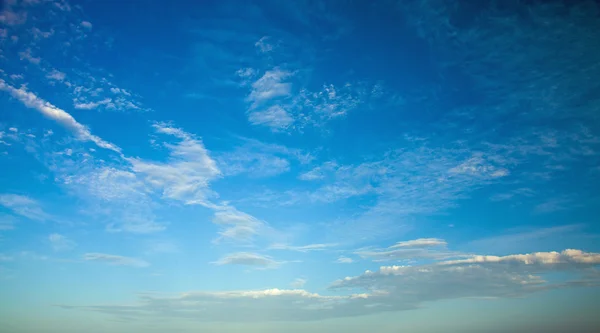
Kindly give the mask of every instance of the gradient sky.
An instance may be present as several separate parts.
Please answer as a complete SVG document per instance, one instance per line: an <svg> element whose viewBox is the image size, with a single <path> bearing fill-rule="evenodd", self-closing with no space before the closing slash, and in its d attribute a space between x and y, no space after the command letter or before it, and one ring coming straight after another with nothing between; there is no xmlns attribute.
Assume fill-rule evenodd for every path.
<svg viewBox="0 0 600 333"><path fill-rule="evenodd" d="M595 1L451 1L447 0L369 1L92 1L3 0L0 19L0 331L9 333L142 332L459 332L590 332L600 327L600 237L600 4Z"/></svg>

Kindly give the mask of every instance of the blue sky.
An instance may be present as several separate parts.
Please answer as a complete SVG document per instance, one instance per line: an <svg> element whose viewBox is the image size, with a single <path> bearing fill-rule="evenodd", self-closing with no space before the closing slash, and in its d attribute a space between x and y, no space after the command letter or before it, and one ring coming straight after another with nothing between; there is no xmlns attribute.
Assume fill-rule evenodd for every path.
<svg viewBox="0 0 600 333"><path fill-rule="evenodd" d="M600 82L600 46L600 6L595 2L461 2L457 4L442 0L384 1L267 1L137 2L6 0L0 14L0 325L12 332L228 332L333 331L432 332L564 330L584 331L600 325L595 311L600 305L600 224Z"/></svg>

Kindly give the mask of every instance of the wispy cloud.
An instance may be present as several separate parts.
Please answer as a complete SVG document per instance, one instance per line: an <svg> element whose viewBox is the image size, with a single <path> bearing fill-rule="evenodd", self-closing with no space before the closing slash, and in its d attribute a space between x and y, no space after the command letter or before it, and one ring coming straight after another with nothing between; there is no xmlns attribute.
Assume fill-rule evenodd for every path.
<svg viewBox="0 0 600 333"><path fill-rule="evenodd" d="M86 253L83 257L84 260L89 261L93 261L102 262L110 265L121 266L144 267L149 266L149 263L139 259L128 257L123 256L100 253Z"/></svg>
<svg viewBox="0 0 600 333"><path fill-rule="evenodd" d="M278 98L287 97L291 95L292 84L286 81L293 75L293 73L279 68L273 68L273 69L266 71L261 77L251 84L251 90L246 99L251 103L251 109L254 109L268 101Z"/></svg>
<svg viewBox="0 0 600 333"><path fill-rule="evenodd" d="M269 245L269 249L274 250L282 250L300 252L322 251L334 247L338 244L311 244L299 246L295 246L284 244L274 244L270 246Z"/></svg>
<svg viewBox="0 0 600 333"><path fill-rule="evenodd" d="M63 235L55 233L48 235L48 239L54 251L67 251L72 249L77 245L75 242Z"/></svg>
<svg viewBox="0 0 600 333"><path fill-rule="evenodd" d="M468 255L446 249L446 241L434 238L423 238L412 240L399 242L393 245L383 249L364 249L356 251L355 254L363 258L370 259L374 261L390 261L388 260L404 261L428 259L435 260L445 260L451 258L463 257Z"/></svg>
<svg viewBox="0 0 600 333"><path fill-rule="evenodd" d="M292 288L297 289L304 287L305 283L306 285L307 279L297 278L289 284Z"/></svg>
<svg viewBox="0 0 600 333"><path fill-rule="evenodd" d="M250 112L248 116L248 120L254 125L264 125L269 127L275 131L279 131L288 128L294 122L294 118L285 110L279 105L274 105L264 110L258 111L254 110Z"/></svg>
<svg viewBox="0 0 600 333"><path fill-rule="evenodd" d="M349 264L354 262L355 261L351 258L343 256L340 256L335 262L335 263L342 264Z"/></svg>
<svg viewBox="0 0 600 333"><path fill-rule="evenodd" d="M264 256L259 254L254 253L242 252L230 254L213 263L219 265L237 265L257 267L264 268L275 268L281 265L283 263L275 260L268 256Z"/></svg>
<svg viewBox="0 0 600 333"><path fill-rule="evenodd" d="M141 176L148 185L161 192L164 198L180 201L186 204L192 204L209 205L208 198L212 195L209 186L210 181L220 176L220 171L204 146L201 140L182 130L165 124L157 124L153 126L158 133L169 135L178 139L178 144L165 143L165 147L170 150L170 160L166 162L157 162L134 158L126 159L131 163L133 172Z"/></svg>
<svg viewBox="0 0 600 333"><path fill-rule="evenodd" d="M258 235L259 231L264 230L267 226L264 222L246 213L239 211L232 207L221 207L215 212L212 221L213 223L221 227L222 229L219 233L219 237L215 240L216 242L229 241L247 243L253 240Z"/></svg>
<svg viewBox="0 0 600 333"><path fill-rule="evenodd" d="M274 47L271 43L271 37L267 36L262 36L255 44L255 46L259 52L263 53L267 53L273 51Z"/></svg>
<svg viewBox="0 0 600 333"><path fill-rule="evenodd" d="M50 219L51 216L44 211L39 203L35 200L29 197L23 195L11 194L0 194L0 205L1 205L9 209L15 214L25 217L29 219L40 221L44 221Z"/></svg>
<svg viewBox="0 0 600 333"><path fill-rule="evenodd" d="M302 150L298 149L289 148L282 145L265 143L257 140L242 138L242 144L233 150L217 153L215 153L215 158L219 167L225 176L232 176L242 174L246 174L252 177L269 177L278 175L290 171L292 163L306 164L312 160L311 154Z"/></svg>
<svg viewBox="0 0 600 333"><path fill-rule="evenodd" d="M91 134L90 130L85 126L76 121L70 114L42 99L32 93L27 91L24 87L17 89L7 84L4 80L0 79L0 89L9 93L21 102L27 107L34 109L38 111L45 116L55 121L66 128L72 131L75 135L77 139L84 141L90 141L96 144L98 147L108 149L120 153L120 148L113 144L104 140L97 136Z"/></svg>

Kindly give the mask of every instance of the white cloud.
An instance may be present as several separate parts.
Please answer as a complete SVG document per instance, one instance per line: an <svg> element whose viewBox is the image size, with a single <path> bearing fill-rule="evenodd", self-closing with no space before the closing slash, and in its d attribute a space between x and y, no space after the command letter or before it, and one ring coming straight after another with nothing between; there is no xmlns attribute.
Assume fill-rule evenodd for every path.
<svg viewBox="0 0 600 333"><path fill-rule="evenodd" d="M292 84L285 81L293 75L291 72L283 70L279 68L275 68L265 72L262 77L251 84L251 91L247 98L248 102L252 102L251 109L253 109L267 101L277 98L290 96Z"/></svg>
<svg viewBox="0 0 600 333"><path fill-rule="evenodd" d="M291 162L297 162L303 165L312 159L311 155L301 150L289 148L281 145L264 143L256 140L244 139L244 144L231 151L221 153L216 155L219 167L225 176L231 176L244 173L257 178L275 176L289 171Z"/></svg>
<svg viewBox="0 0 600 333"><path fill-rule="evenodd" d="M290 286L295 289L298 289L304 287L305 283L306 285L307 280L305 279L300 278L296 278L295 280L290 283Z"/></svg>
<svg viewBox="0 0 600 333"><path fill-rule="evenodd" d="M85 28L89 30L93 29L92 28L92 24L88 21L82 21L80 25Z"/></svg>
<svg viewBox="0 0 600 333"><path fill-rule="evenodd" d="M87 102L83 103L75 101L74 106L77 109L91 110L96 108L101 105L109 105L113 102L111 98L106 98L104 99L99 101L93 102Z"/></svg>
<svg viewBox="0 0 600 333"><path fill-rule="evenodd" d="M290 251L303 252L320 251L325 250L329 248L337 246L337 244L311 244L300 246L295 246L284 244L274 244L270 246L269 245L269 249L274 250L285 250Z"/></svg>
<svg viewBox="0 0 600 333"><path fill-rule="evenodd" d="M65 251L73 249L76 245L76 243L65 236L60 234L54 233L49 235L48 239L54 251Z"/></svg>
<svg viewBox="0 0 600 333"><path fill-rule="evenodd" d="M85 126L76 121L69 113L41 99L34 94L28 91L23 87L17 89L5 83L6 82L0 78L0 90L4 90L20 101L26 106L34 109L63 126L70 130L75 134L77 139L84 141L90 141L102 148L108 149L120 153L120 148L109 142L105 141L99 137L91 134L90 130Z"/></svg>
<svg viewBox="0 0 600 333"><path fill-rule="evenodd" d="M218 208L213 217L212 222L223 229L219 232L219 237L214 241L218 242L225 241L250 242L260 231L266 227L265 223L246 213L239 211L235 208L225 206L227 207Z"/></svg>
<svg viewBox="0 0 600 333"><path fill-rule="evenodd" d="M19 52L19 56L21 60L25 60L33 64L39 65L41 61L41 58L39 57L34 57L31 53L31 49L26 49L25 51Z"/></svg>
<svg viewBox="0 0 600 333"><path fill-rule="evenodd" d="M26 196L14 194L0 194L0 205L1 205L9 209L14 213L33 220L42 221L49 219L50 215L43 211L40 205L37 201Z"/></svg>
<svg viewBox="0 0 600 333"><path fill-rule="evenodd" d="M110 265L121 266L144 267L150 266L147 262L139 259L122 256L100 253L86 253L83 257L84 260L89 261L96 261L106 263Z"/></svg>
<svg viewBox="0 0 600 333"><path fill-rule="evenodd" d="M244 79L249 79L253 77L257 74L256 70L252 68L243 68L236 71L236 75Z"/></svg>
<svg viewBox="0 0 600 333"><path fill-rule="evenodd" d="M274 260L270 257L254 253L242 252L236 253L230 254L213 263L219 265L238 265L258 267L265 268L273 268L277 267L283 263Z"/></svg>
<svg viewBox="0 0 600 333"><path fill-rule="evenodd" d="M355 261L351 258L343 256L340 256L335 262L335 263L344 264L349 264L354 262Z"/></svg>
<svg viewBox="0 0 600 333"><path fill-rule="evenodd" d="M59 81L63 81L66 77L66 74L55 69L54 68L51 72L46 75L46 78L53 80Z"/></svg>
<svg viewBox="0 0 600 333"><path fill-rule="evenodd" d="M435 238L422 238L413 240L399 242L385 249L365 249L356 251L355 254L359 255L360 257L370 259L374 261L379 261L398 260L400 261L426 259L441 260L452 258L463 257L468 256L462 253L447 250L446 247L447 243L443 240Z"/></svg>
<svg viewBox="0 0 600 333"><path fill-rule="evenodd" d="M270 127L272 130L277 131L282 130L287 128L294 122L294 118L285 110L281 106L277 105L273 105L265 110L257 111L251 111L248 116L248 120L254 125L262 125Z"/></svg>
<svg viewBox="0 0 600 333"><path fill-rule="evenodd" d="M153 126L157 132L175 137L180 141L175 144L165 143L165 147L170 151L170 159L166 162L160 162L148 161L136 158L126 158L131 163L133 172L142 177L147 184L160 192L164 198L181 201L187 204L211 205L208 201L209 197L213 195L209 188L210 181L220 176L221 172L218 168L215 161L209 155L201 140L177 128L171 127L165 124L157 124Z"/></svg>
<svg viewBox="0 0 600 333"><path fill-rule="evenodd" d="M389 248L415 248L428 247L445 246L448 244L444 240L435 238L421 238L419 239L411 240L407 241L403 241L399 242Z"/></svg>
<svg viewBox="0 0 600 333"><path fill-rule="evenodd" d="M274 47L269 42L271 38L268 36L262 36L255 44L256 48L262 53L267 53L272 51Z"/></svg>

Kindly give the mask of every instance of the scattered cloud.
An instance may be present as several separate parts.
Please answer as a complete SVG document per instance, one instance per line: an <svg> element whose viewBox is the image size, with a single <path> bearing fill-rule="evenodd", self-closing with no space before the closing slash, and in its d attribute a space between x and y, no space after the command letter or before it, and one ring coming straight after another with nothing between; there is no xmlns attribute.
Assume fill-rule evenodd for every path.
<svg viewBox="0 0 600 333"><path fill-rule="evenodd" d="M76 121L70 114L42 99L32 93L27 91L25 87L22 87L18 89L7 84L4 80L0 79L0 89L9 93L16 99L23 103L27 107L37 110L45 116L55 121L73 132L77 139L84 141L90 141L96 144L98 147L108 149L120 153L120 148L113 144L104 140L97 136L91 134L90 130L85 126Z"/></svg>
<svg viewBox="0 0 600 333"><path fill-rule="evenodd" d="M31 52L31 49L26 49L26 50L19 53L19 56L21 60L24 60L36 65L39 65L41 61L41 58L39 57L34 57Z"/></svg>
<svg viewBox="0 0 600 333"><path fill-rule="evenodd" d="M218 209L215 212L212 221L215 224L221 227L222 229L219 233L219 237L214 241L219 242L226 241L243 242L250 242L254 237L258 235L260 230L266 228L265 222L261 221L254 217L246 213L239 211L232 207L224 207Z"/></svg>
<svg viewBox="0 0 600 333"><path fill-rule="evenodd" d="M76 243L65 236L60 234L54 233L49 235L48 239L54 251L67 251L73 249L76 245Z"/></svg>
<svg viewBox="0 0 600 333"><path fill-rule="evenodd" d="M81 26L89 30L93 29L92 28L92 24L88 21L82 21L81 24Z"/></svg>
<svg viewBox="0 0 600 333"><path fill-rule="evenodd" d="M213 263L219 265L236 265L249 266L263 268L275 268L281 265L283 262L278 262L274 260L270 257L254 253L242 252L230 254Z"/></svg>
<svg viewBox="0 0 600 333"><path fill-rule="evenodd" d="M86 253L83 257L84 260L89 261L96 261L105 263L110 265L119 266L146 267L149 266L149 263L139 259L122 256L100 253Z"/></svg>
<svg viewBox="0 0 600 333"><path fill-rule="evenodd" d="M106 98L100 101L83 103L75 102L73 106L77 109L91 110L96 108L101 105L108 105L112 103L112 99L110 98Z"/></svg>
<svg viewBox="0 0 600 333"><path fill-rule="evenodd" d="M25 217L32 220L40 221L44 221L50 219L50 215L45 212L44 211L39 203L35 200L23 195L12 194L8 194L0 194L0 205L1 205L9 209L15 214Z"/></svg>
<svg viewBox="0 0 600 333"><path fill-rule="evenodd" d="M423 307L426 303L438 300L473 298L507 298L522 297L547 290L600 285L599 275L589 274L589 269L600 263L600 254L583 252L578 250L567 250L560 252L546 252L499 257L487 256L475 256L469 259L414 266L383 266L376 271L367 271L363 274L334 281L330 286L331 290L363 289L364 293L339 296L320 295L302 290L281 290L277 289L215 292L189 292L176 296L154 295L143 295L137 304L126 306L112 305L64 306L64 308L89 310L115 316L126 315L136 318L187 318L202 321L303 321L364 315L392 311L412 310ZM239 255L241 262L262 266L271 261L257 255ZM562 272L569 276L566 281L544 281L543 274ZM234 255L230 262L237 260ZM212 306L206 307L208 301Z"/></svg>
<svg viewBox="0 0 600 333"><path fill-rule="evenodd" d="M61 81L65 80L66 76L66 74L55 69L54 68L51 72L46 75L46 78L57 81Z"/></svg>

